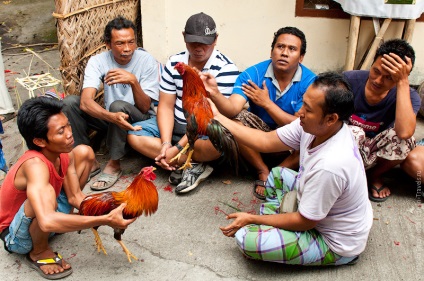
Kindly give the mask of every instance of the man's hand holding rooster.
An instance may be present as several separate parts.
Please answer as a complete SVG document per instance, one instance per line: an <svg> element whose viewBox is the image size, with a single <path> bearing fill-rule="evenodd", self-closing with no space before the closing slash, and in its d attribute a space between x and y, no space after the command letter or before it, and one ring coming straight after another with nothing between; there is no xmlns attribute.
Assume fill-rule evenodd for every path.
<svg viewBox="0 0 424 281"><path fill-rule="evenodd" d="M109 222L107 225L113 228L124 229L126 229L130 224L134 222L137 218L128 219L124 219L123 216L123 211L127 204L123 203L113 210L107 215Z"/></svg>

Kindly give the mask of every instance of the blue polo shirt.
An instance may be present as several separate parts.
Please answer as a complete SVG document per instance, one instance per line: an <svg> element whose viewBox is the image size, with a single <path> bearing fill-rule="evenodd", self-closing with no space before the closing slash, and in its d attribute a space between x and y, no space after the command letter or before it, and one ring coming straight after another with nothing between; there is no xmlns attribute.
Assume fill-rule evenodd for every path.
<svg viewBox="0 0 424 281"><path fill-rule="evenodd" d="M250 67L239 75L234 85L233 94L238 94L244 97L250 103L249 111L253 113L259 117L273 129L274 129L278 126L266 111L266 110L250 101L247 96L242 92L242 84L248 84L248 80L252 81L257 85L262 88L262 82L265 81L269 92L270 98L277 106L287 113L294 115L301 107L303 103L303 95L309 86L313 82L316 75L302 64L300 64L291 82L285 89L281 90L278 87L278 83L274 75L272 68L271 59L270 59Z"/></svg>

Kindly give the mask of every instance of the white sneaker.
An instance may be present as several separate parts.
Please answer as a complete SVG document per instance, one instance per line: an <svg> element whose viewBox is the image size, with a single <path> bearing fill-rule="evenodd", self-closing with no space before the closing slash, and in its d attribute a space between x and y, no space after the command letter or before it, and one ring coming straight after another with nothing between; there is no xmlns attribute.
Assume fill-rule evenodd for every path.
<svg viewBox="0 0 424 281"><path fill-rule="evenodd" d="M201 163L192 163L192 167L187 169L183 171L182 179L181 183L177 186L175 190L176 194L186 193L194 189L213 172L213 168L211 166Z"/></svg>

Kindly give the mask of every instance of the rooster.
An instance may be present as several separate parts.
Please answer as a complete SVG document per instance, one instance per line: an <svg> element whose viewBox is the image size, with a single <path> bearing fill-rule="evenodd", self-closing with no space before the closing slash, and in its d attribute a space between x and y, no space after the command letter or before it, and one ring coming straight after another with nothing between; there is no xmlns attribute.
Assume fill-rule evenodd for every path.
<svg viewBox="0 0 424 281"><path fill-rule="evenodd" d="M220 153L224 155L225 160L230 161L235 160L236 171L238 164L238 146L230 131L213 118L213 114L208 100L209 94L206 90L204 85L197 72L189 66L179 61L174 67L182 77L183 82L182 97L182 102L183 112L187 122L186 133L188 138L188 142L181 152L171 159L171 162L180 158L180 156L188 151L187 159L185 163L180 169L191 167L191 159L194 149L194 142L201 136L208 136L213 145Z"/></svg>
<svg viewBox="0 0 424 281"><path fill-rule="evenodd" d="M158 207L158 194L157 189L153 182L157 178L154 173L155 167L143 167L140 172L126 190L119 192L104 192L90 195L85 198L80 205L79 214L89 216L98 216L107 214L124 202L127 204L123 211L123 215L124 219L129 219L141 216L144 212L145 216L155 213ZM114 229L114 237L118 242L127 256L130 263L132 262L131 258L138 260L127 248L121 240L121 236L124 232L124 229ZM107 255L106 251L103 245L97 230L98 226L91 229L94 234L98 252L101 250Z"/></svg>

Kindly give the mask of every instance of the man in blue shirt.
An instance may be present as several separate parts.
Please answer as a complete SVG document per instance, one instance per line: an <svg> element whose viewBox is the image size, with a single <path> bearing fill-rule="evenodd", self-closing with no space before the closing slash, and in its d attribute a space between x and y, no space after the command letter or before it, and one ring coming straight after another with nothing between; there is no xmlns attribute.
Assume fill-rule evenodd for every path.
<svg viewBox="0 0 424 281"><path fill-rule="evenodd" d="M284 27L275 32L273 41L271 45L271 59L264 61L250 67L240 74L235 83L232 95L227 99L220 94L212 76L206 74L202 75L212 100L224 115L237 120L246 126L266 131L270 131L290 123L297 118L297 111L301 108L303 96L309 86L314 80L315 74L301 63L306 52L306 39L304 33L295 27ZM269 168L262 158L260 153L240 144L240 151L243 157L256 169L259 179L254 182L254 196L264 200L265 182L269 173ZM293 167L293 163L298 162L292 155L281 164ZM249 106L247 110L242 109L248 101Z"/></svg>

